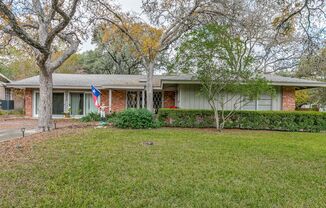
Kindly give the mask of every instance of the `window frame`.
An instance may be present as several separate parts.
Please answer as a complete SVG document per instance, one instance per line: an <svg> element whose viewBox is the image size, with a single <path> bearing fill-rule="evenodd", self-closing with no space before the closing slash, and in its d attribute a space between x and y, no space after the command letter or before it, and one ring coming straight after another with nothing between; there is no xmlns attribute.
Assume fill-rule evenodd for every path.
<svg viewBox="0 0 326 208"><path fill-rule="evenodd" d="M36 95L37 93L40 94L40 91L38 90L34 90L33 92L33 96L32 103L33 101L32 107L33 117L37 117L39 116L37 111L36 100ZM65 107L65 100L66 92L63 90L53 90L52 94L53 93L62 93L64 94L64 98L63 103ZM59 118L64 117L64 114L53 114L51 115L55 118ZM52 103L53 105L53 102Z"/></svg>

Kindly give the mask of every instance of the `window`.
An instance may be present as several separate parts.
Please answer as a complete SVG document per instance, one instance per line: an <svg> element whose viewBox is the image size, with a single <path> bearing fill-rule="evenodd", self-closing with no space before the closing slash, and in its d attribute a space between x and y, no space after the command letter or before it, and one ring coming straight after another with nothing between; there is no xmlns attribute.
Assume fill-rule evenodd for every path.
<svg viewBox="0 0 326 208"><path fill-rule="evenodd" d="M142 108L143 104L143 102L145 107L146 105L146 93L144 94L144 103L143 101L143 94L141 94L145 91L128 91L127 94L127 108ZM158 109L162 107L162 92L160 91L157 91L153 92L153 107L155 110L156 113Z"/></svg>
<svg viewBox="0 0 326 208"><path fill-rule="evenodd" d="M53 114L56 115L63 115L64 113L64 93L53 93L52 111ZM35 114L38 115L38 109L40 101L40 94L37 92L35 95Z"/></svg>
<svg viewBox="0 0 326 208"><path fill-rule="evenodd" d="M272 97L269 95L262 95L258 100L254 100L249 102L245 102L245 106L244 104L241 109L244 110L272 110Z"/></svg>
<svg viewBox="0 0 326 208"><path fill-rule="evenodd" d="M258 108L256 109L261 110L272 110L272 97L269 95L262 95L258 101Z"/></svg>
<svg viewBox="0 0 326 208"><path fill-rule="evenodd" d="M98 110L94 103L92 94L88 93L85 93L85 115L89 114L91 112L96 112L94 113L98 112ZM100 100L97 101L100 103ZM100 99L101 95L100 97L97 99Z"/></svg>
<svg viewBox="0 0 326 208"><path fill-rule="evenodd" d="M127 94L127 108L139 108L140 104L140 95L139 97L140 92L138 91L128 91Z"/></svg>
<svg viewBox="0 0 326 208"><path fill-rule="evenodd" d="M63 115L64 113L64 93L53 93L53 98L52 113L55 115Z"/></svg>
<svg viewBox="0 0 326 208"><path fill-rule="evenodd" d="M154 107L156 114L158 110L158 109L162 107L162 93L161 91L157 91L153 93L153 109Z"/></svg>
<svg viewBox="0 0 326 208"><path fill-rule="evenodd" d="M11 100L11 89L5 88L5 100Z"/></svg>
<svg viewBox="0 0 326 208"><path fill-rule="evenodd" d="M84 113L84 93L70 93L70 103L71 111L71 115L83 115Z"/></svg>

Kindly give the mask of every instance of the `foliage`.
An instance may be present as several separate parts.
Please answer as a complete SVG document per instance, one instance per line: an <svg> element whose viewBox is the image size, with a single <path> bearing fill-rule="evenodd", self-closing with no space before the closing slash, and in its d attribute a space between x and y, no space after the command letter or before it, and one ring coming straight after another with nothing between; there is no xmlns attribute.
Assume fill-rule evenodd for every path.
<svg viewBox="0 0 326 208"><path fill-rule="evenodd" d="M326 82L326 48L324 48L316 55L306 57L301 60L300 64L296 73L296 77L302 78L306 78L314 80L322 81ZM318 89L314 89L310 91L311 93L311 97L310 99L312 103L320 104L322 105L326 105L326 88L320 88Z"/></svg>
<svg viewBox="0 0 326 208"><path fill-rule="evenodd" d="M82 122L86 122L99 121L101 120L100 114L99 113L91 112L90 113L85 116L84 116L80 119Z"/></svg>
<svg viewBox="0 0 326 208"><path fill-rule="evenodd" d="M301 106L309 103L310 99L310 97L309 90L296 90L295 93L295 98L296 108L300 108Z"/></svg>
<svg viewBox="0 0 326 208"><path fill-rule="evenodd" d="M77 54L73 54L55 71L58 73L63 73L76 74L84 72L83 65L81 64L83 56L81 54L75 53ZM55 53L54 57L58 57L58 56L62 55L63 52L62 51Z"/></svg>
<svg viewBox="0 0 326 208"><path fill-rule="evenodd" d="M85 69L90 73L96 73L119 74L139 74L142 70L141 61L141 57L138 53L137 55L134 45L127 36L122 33L114 26L110 27L105 25L99 25L94 31L93 37L93 41L97 46L95 50L86 52L83 55L82 63Z"/></svg>
<svg viewBox="0 0 326 208"><path fill-rule="evenodd" d="M153 114L149 111L146 109L126 109L125 111L118 113L114 121L113 121L115 126L119 128L125 128L140 129L155 128L159 127L159 123L153 118Z"/></svg>
<svg viewBox="0 0 326 208"><path fill-rule="evenodd" d="M0 72L12 80L16 80L23 79L27 77L34 76L38 74L38 68L32 56L26 54L22 51L20 51L14 48L10 48L10 50L6 53L2 52L0 55L2 58L0 61Z"/></svg>
<svg viewBox="0 0 326 208"><path fill-rule="evenodd" d="M254 61L245 43L237 36L233 36L228 26L213 24L208 24L201 28L191 32L183 40L178 50L176 61L179 66L181 71L186 72L191 72L195 74L195 78L199 80L201 84L201 92L207 99L211 107L215 114L217 129L223 129L224 124L232 114L232 111L225 115L224 110L225 105L236 98L234 106L235 110L239 108L241 103L249 102L256 99L264 93L273 94L273 89L266 80L253 71L251 65ZM233 95L234 99L230 99L227 95ZM219 113L218 109L222 110Z"/></svg>
<svg viewBox="0 0 326 208"><path fill-rule="evenodd" d="M149 24L137 22L130 22L123 25L124 28L132 35L134 39L136 39L140 47L138 48L139 50L136 49L134 44L129 37L122 33L118 26L112 25L107 26L109 27L103 27L101 33L102 33L101 38L102 43L111 45L111 47L115 47L117 51L118 50L124 50L121 46L127 44L128 49L133 56L138 58L138 62L140 62L142 56L146 56L149 60L153 60L157 55L160 46L159 41L162 34L162 29L150 26Z"/></svg>
<svg viewBox="0 0 326 208"><path fill-rule="evenodd" d="M33 58L21 52L16 51L16 52L11 51L10 57L7 58L10 60L5 62L7 63L1 63L0 61L0 73L4 74L4 75L13 80L18 80L37 75L39 72L38 67ZM81 63L80 65L81 59L81 55L79 54L74 54L68 58L56 71L59 73L73 73L71 74L83 72L83 69ZM62 52L57 52L53 57L53 58L57 58L58 56L62 55Z"/></svg>
<svg viewBox="0 0 326 208"><path fill-rule="evenodd" d="M20 116L24 115L24 114L23 110L0 110L0 115L13 115Z"/></svg>
<svg viewBox="0 0 326 208"><path fill-rule="evenodd" d="M146 130L90 129L79 129L74 133L52 137L33 143L32 151L25 151L24 140L20 140L10 146L7 142L0 154L0 197L0 207L190 207L322 207L326 204L325 191L326 172L325 163L326 142L324 133L303 133L230 130L217 134L209 130L174 129L168 128ZM147 141L151 141L155 144L150 146L142 144ZM8 147L16 151L7 152Z"/></svg>
<svg viewBox="0 0 326 208"><path fill-rule="evenodd" d="M326 113L316 112L297 112L275 111L235 111L230 118L225 124L226 128L254 129L271 130L294 131L307 131L311 132L326 131ZM171 109L160 109L158 117L160 122L164 122L164 126L179 127L187 127L206 128L215 126L214 112L210 110L193 110Z"/></svg>
<svg viewBox="0 0 326 208"><path fill-rule="evenodd" d="M121 33L121 37L125 37L133 46L135 54L140 58L143 68L147 75L146 96L147 109L153 112L153 95L154 71L163 57L162 53L168 49L186 32L198 25L202 24L201 20L210 16L214 16L215 12L211 11L221 6L213 1L195 1L183 0L172 2L168 0L156 0L154 1L142 1L142 14L131 13L127 12L122 12L120 8L112 4L112 1L97 1L92 7L93 12L97 14L97 26L104 26L108 31L107 35L103 36L104 41L116 32Z"/></svg>
<svg viewBox="0 0 326 208"><path fill-rule="evenodd" d="M86 1L74 0L61 1L55 0L44 1L36 0L31 1L27 0L6 0L0 2L0 45L6 47L10 46L20 49L33 58L39 70L40 82L40 97L38 122L38 126L51 126L52 112L51 104L52 100L53 83L52 74L72 55L77 52L80 40L85 33L89 25L89 18L83 18L87 9Z"/></svg>
<svg viewBox="0 0 326 208"><path fill-rule="evenodd" d="M85 71L90 74L139 74L141 70L139 68L139 64L133 61L133 57L129 56L128 51L120 51L122 52L113 51L113 48L107 48L110 46L103 46L99 45L93 50L84 52L81 56L80 63ZM115 58L111 56L110 53L114 54Z"/></svg>

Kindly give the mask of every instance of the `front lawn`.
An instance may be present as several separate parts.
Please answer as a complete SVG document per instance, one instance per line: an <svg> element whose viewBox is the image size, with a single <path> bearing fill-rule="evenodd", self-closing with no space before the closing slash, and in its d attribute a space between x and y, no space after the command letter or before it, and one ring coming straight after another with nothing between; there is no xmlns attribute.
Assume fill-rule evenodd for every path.
<svg viewBox="0 0 326 208"><path fill-rule="evenodd" d="M182 129L134 130L103 129L88 129L85 133L36 143L29 152L15 160L0 160L0 207L326 207L326 134L320 133L301 133L250 131L227 131L223 133L217 133L213 131ZM147 141L153 141L154 145L143 144Z"/></svg>

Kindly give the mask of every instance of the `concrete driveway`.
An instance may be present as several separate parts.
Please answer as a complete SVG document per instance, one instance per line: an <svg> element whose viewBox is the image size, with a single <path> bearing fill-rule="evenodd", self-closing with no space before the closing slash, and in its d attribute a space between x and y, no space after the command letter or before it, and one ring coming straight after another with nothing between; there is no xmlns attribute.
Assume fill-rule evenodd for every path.
<svg viewBox="0 0 326 208"><path fill-rule="evenodd" d="M5 130L0 130L0 142L3 141L10 140L10 139L22 137L22 133L21 129L13 129L7 130L9 129L3 129ZM24 133L25 136L31 135L40 132L36 129L26 129Z"/></svg>

